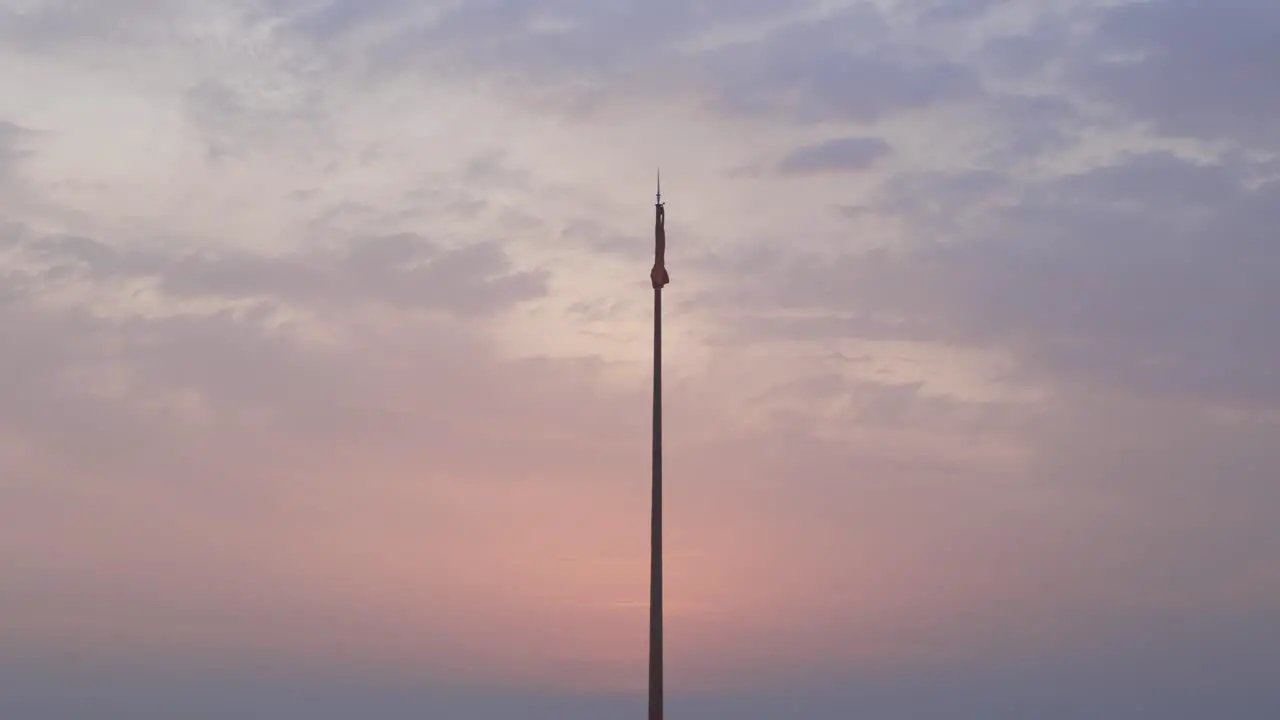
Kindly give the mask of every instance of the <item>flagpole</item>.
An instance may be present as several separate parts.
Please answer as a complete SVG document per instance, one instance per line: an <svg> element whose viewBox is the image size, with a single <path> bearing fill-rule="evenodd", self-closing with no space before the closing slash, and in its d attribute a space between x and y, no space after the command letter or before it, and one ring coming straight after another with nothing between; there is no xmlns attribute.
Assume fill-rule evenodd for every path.
<svg viewBox="0 0 1280 720"><path fill-rule="evenodd" d="M663 684L663 576L662 475L661 360L661 313L662 295L660 287L654 290L654 367L653 410L653 459L651 528L650 607L649 669L649 720L663 720L664 689Z"/></svg>
<svg viewBox="0 0 1280 720"><path fill-rule="evenodd" d="M661 199L660 179L659 175L655 207L655 264L651 274L654 297L652 473L649 661L648 720L664 720L663 650L663 606L662 445L662 394L661 381L662 359L662 287L670 281L665 266L665 242L664 209Z"/></svg>

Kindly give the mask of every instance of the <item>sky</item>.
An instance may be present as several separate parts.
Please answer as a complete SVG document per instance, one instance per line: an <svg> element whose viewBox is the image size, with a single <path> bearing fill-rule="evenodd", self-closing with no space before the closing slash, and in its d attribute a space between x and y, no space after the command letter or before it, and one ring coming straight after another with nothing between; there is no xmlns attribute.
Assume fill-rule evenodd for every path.
<svg viewBox="0 0 1280 720"><path fill-rule="evenodd" d="M646 680L652 204L658 167L668 211L665 341L667 683L669 718L1245 720L1280 716L1280 523L1280 186L1280 2L1255 0L0 0L0 715L8 719L641 718Z"/></svg>

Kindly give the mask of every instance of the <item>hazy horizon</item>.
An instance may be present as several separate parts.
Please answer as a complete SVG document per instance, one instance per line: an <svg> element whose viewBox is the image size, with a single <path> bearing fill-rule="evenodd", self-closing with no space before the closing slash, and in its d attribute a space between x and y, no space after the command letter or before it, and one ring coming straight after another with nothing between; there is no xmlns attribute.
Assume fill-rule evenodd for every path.
<svg viewBox="0 0 1280 720"><path fill-rule="evenodd" d="M0 714L5 720L303 718L640 718L646 665L650 339L654 175L661 166L671 284L665 290L668 718L1199 719L1280 717L1280 523L1280 111L1280 4L1269 0L651 0L0 0Z"/></svg>

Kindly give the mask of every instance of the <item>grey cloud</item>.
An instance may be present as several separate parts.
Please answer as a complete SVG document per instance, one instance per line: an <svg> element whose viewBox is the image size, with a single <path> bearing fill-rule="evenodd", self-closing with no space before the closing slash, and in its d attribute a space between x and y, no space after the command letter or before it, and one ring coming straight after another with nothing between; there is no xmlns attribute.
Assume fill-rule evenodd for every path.
<svg viewBox="0 0 1280 720"><path fill-rule="evenodd" d="M175 33L173 23L187 8L183 3L164 0L104 0L100 2L81 0L65 1L36 0L0 8L0 36L10 48L34 53L78 51L91 46L124 46L171 39Z"/></svg>
<svg viewBox="0 0 1280 720"><path fill-rule="evenodd" d="M1195 0L1161 0L1154 2L1123 3L1101 10L1091 48L1077 62L1074 72L1083 86L1163 133L1235 141L1275 148L1280 141L1274 118L1280 115L1280 95L1273 90L1280 85L1280 7L1273 3L1242 0L1206 3Z"/></svg>
<svg viewBox="0 0 1280 720"><path fill-rule="evenodd" d="M14 350L0 357L0 430L31 444L43 456L65 459L64 482L90 471L102 482L132 477L173 478L180 491L204 496L256 494L228 478L277 461L281 453L296 452L291 440L306 443L365 436L383 443L404 431L405 418L346 352L315 347L280 308L299 309L341 323L373 302L408 311L427 309L475 320L545 293L545 276L538 272L513 272L503 252L492 244L452 251L439 249L415 236L368 237L311 254L275 258L243 253L181 256L157 250L122 250L83 236L41 236L17 225L9 227L10 246L22 251L1 276L7 297L0 301L0 323ZM236 303L237 309L154 318L103 319L85 307L44 308L43 299L66 289L116 285L152 278L167 299L200 299ZM439 350L431 359L437 369L456 362L455 378L475 373ZM211 462L208 456L220 443L237 448L233 462ZM446 438L461 425L455 422L437 428L437 437ZM420 427L434 427L442 415L417 417ZM264 444L263 426L274 428L273 446ZM124 390L103 390L103 383L125 382Z"/></svg>
<svg viewBox="0 0 1280 720"><path fill-rule="evenodd" d="M1241 194L1241 181L1235 168L1219 165L1204 165L1191 163L1166 153L1147 153L1121 157L1113 164L1063 178L1045 192L1056 194L1058 198L1093 204L1097 207L1115 205L1132 207L1151 214L1176 213L1192 208L1221 209Z"/></svg>
<svg viewBox="0 0 1280 720"><path fill-rule="evenodd" d="M811 122L842 120L872 123L899 112L924 109L945 101L974 96L978 88L977 78L963 66L940 61L898 63L875 57L834 51L809 55L797 49L782 52L787 56L760 60L759 74L736 73L719 97L719 107L732 114L769 115L787 113L798 119Z"/></svg>
<svg viewBox="0 0 1280 720"><path fill-rule="evenodd" d="M1280 376L1272 359L1280 355L1280 326L1267 308L1280 305L1273 278L1280 272L1280 247L1268 239L1276 221L1277 183L1248 189L1230 167L1196 164L1162 155L1144 155L1012 193L997 177L960 177L936 219L911 219L924 235L915 250L850 257L837 262L760 255L743 275L756 277L768 267L778 274L772 280L751 284L761 308L778 304L830 314L828 330L1006 347L1047 378L1088 378L1103 385L1253 405L1280 406ZM948 197L933 183L900 194L901 211L912 214ZM967 217L947 208L970 206Z"/></svg>
<svg viewBox="0 0 1280 720"><path fill-rule="evenodd" d="M893 176L885 181L881 194L870 208L883 213L909 218L913 231L906 242L914 243L919 237L924 244L934 244L939 239L972 229L985 218L991 208L1005 202L1017 186L1015 178L1008 172L988 168L949 172L910 173Z"/></svg>
<svg viewBox="0 0 1280 720"><path fill-rule="evenodd" d="M843 121L875 122L895 113L927 109L939 103L978 96L983 86L978 75L970 67L924 53L890 46L883 41L882 19L863 5L835 17L789 25L759 42L710 52L706 61L712 75L718 107L731 114L782 115L805 121Z"/></svg>
<svg viewBox="0 0 1280 720"><path fill-rule="evenodd" d="M412 65L441 62L483 72L501 69L504 74L517 73L524 79L545 82L588 79L607 83L620 79L621 74L649 65L670 52L677 41L692 38L725 22L768 16L786 8L770 0L713 5L665 0L646 4L590 2L586 0L539 0L535 2L488 0L448 5L425 17L415 17L410 11L418 5L397 0L386 0L368 4L347 0L332 0L315 12L294 19L290 27L305 37L327 39L347 35L360 28L382 23L387 35L362 59L381 72Z"/></svg>
<svg viewBox="0 0 1280 720"><path fill-rule="evenodd" d="M867 169L892 152L892 147L880 138L838 138L800 147L787 154L778 164L777 168L780 173L795 175L822 173L859 171Z"/></svg>
<svg viewBox="0 0 1280 720"><path fill-rule="evenodd" d="M192 125L204 135L209 157L214 160L230 156L241 156L247 151L265 147L294 149L298 154L312 155L316 152L316 144L323 139L319 132L328 116L321 93L300 83L294 86L279 82L270 94L251 94L223 80L206 79L189 88L183 95L183 106ZM303 136L310 144L307 148L300 147Z"/></svg>
<svg viewBox="0 0 1280 720"><path fill-rule="evenodd" d="M470 315L486 315L525 300L535 299L546 293L548 275L544 272L510 272L510 264L504 252L495 244L480 244L441 254L432 261L426 271L401 284L400 293L407 298L420 298L424 301L446 307L452 306L458 312Z"/></svg>
<svg viewBox="0 0 1280 720"><path fill-rule="evenodd" d="M407 9L409 5L401 0L329 0L292 14L291 21L298 31L323 39L328 39L360 28L369 23ZM273 2L268 4L272 14L285 14L291 7L285 2Z"/></svg>
<svg viewBox="0 0 1280 720"><path fill-rule="evenodd" d="M560 0L532 3L501 1L462 3L430 18L414 18L406 5L380 1L367 8L344 0L327 4L320 14L292 20L292 30L321 44L324 37L346 35L365 25L383 23L377 45L345 50L347 64L354 60L378 77L425 65L518 79L522 94L537 82L537 95L566 111L590 111L606 99L655 90L655 73L680 73L683 82L696 82L718 109L732 113L783 114L810 120L876 120L897 112L923 109L940 102L973 96L980 88L980 78L968 67L933 56L922 48L894 47L888 43L888 25L878 10L867 3L841 9L822 19L789 20L801 10L818 7L766 1L720 4L676 2L621 4ZM692 51L683 47L730 24L771 18L783 26L757 40Z"/></svg>
<svg viewBox="0 0 1280 720"><path fill-rule="evenodd" d="M551 473L572 458L574 471L586 471L606 457L583 456L579 433L531 433L528 424L552 407L558 422L577 428L612 428L612 438L625 437L626 417L590 389L598 369L583 364L502 362L476 333L424 317L382 312L385 322L399 324L396 334L380 333L353 302L311 303L304 310L350 335L335 343L317 343L291 312L282 313L271 299L245 304L242 294L295 281L277 270L242 283L243 268L232 268L229 278L207 281L217 291L238 290L236 306L159 315L102 316L90 303L64 307L47 301L61 290L38 276L25 283L2 282L14 295L0 303L6 350L0 356L0 433L5 448L25 447L29 462L0 455L0 496L5 515L56 512L55 523L0 522L0 546L58 543L57 523L92 523L126 544L149 533L173 533L170 510L186 517L186 527L266 528L280 514L302 510L298 500L360 475L358 469L330 472L324 466L362 454L362 465L412 468L433 482L449 482L458 474L517 482L528 473ZM25 589L50 577L79 577L77 595L115 593L80 570L48 568L29 581L15 580L13 564L0 561L0 574ZM492 265L493 250L444 256L454 277ZM20 592L0 600L10 621L32 611ZM492 310L494 297L470 297L454 308L464 314ZM414 522L440 528L448 520L431 507L416 507ZM134 590L151 602L168 590L160 579ZM101 574L130 562L128 554L102 560ZM159 601L181 613L192 610L185 600L170 598ZM595 440L592 453L612 452L613 439ZM282 286L268 297L300 299L302 295ZM83 612L107 622L114 611L97 607ZM399 258L392 241L372 253ZM140 510L150 504L169 508L161 515ZM493 446L503 447L501 458L491 456ZM281 498L284 486L295 499Z"/></svg>
<svg viewBox="0 0 1280 720"><path fill-rule="evenodd" d="M207 296L295 302L310 306L339 306L378 301L402 307L440 310L466 316L485 316L546 293L546 272L514 270L503 250L494 244L481 244L446 251L414 235L361 237L338 247L291 257L270 257L241 252L171 256L156 251L116 249L100 241L79 237L51 236L29 241L23 246L26 257L43 263L42 276L52 279L74 273L83 278L117 280L154 277L163 291L176 298Z"/></svg>
<svg viewBox="0 0 1280 720"><path fill-rule="evenodd" d="M643 263L646 258L652 260L653 252L653 235L622 233L597 220L579 219L569 223L561 233L562 238L577 245L605 254L618 256L628 260Z"/></svg>
<svg viewBox="0 0 1280 720"><path fill-rule="evenodd" d="M679 74L682 83L696 82L717 107L733 113L786 114L811 120L837 119L867 121L975 95L982 83L970 67L934 56L926 49L892 45L886 20L873 5L857 4L820 19L791 20L820 3L782 3L770 0L722 4L678 2L609 4L582 0L540 0L535 3L491 0L428 7L399 0L330 0L303 8L273 2L255 6L240 19L251 24L270 24L286 52L254 63L280 75L274 85L299 95L291 109L253 108L231 89L206 82L188 96L189 113L209 134L214 154L233 152L245 133L246 112L281 120L293 112L313 116L324 113L323 98L306 92L322 74L360 77L373 84L421 67L501 78L542 111L587 113L609 99L654 92L656 73ZM699 51L688 47L728 26L771 20L783 26L761 39ZM78 29L44 33L70 39L114 25L81 8L43 9L39 12ZM185 41L170 14L157 14L137 26L154 36ZM136 0L111 17L131 18L146 11L142 0ZM255 120L253 132L264 130Z"/></svg>
<svg viewBox="0 0 1280 720"><path fill-rule="evenodd" d="M16 172L19 164L30 152L24 149L24 143L31 134L31 130L7 121L0 121L0 183L4 183L12 178Z"/></svg>
<svg viewBox="0 0 1280 720"><path fill-rule="evenodd" d="M176 255L157 250L121 250L85 237L42 236L15 224L6 232L11 246L24 251L0 270L7 296L0 304L0 321L15 351L0 356L1 427L46 447L55 457L82 458L103 473L136 470L131 451L148 434L165 435L160 451L140 456L142 462L162 461L174 476L205 476L230 471L208 462L199 472L191 466L213 443L233 442L248 461L275 453L254 440L253 422L269 422L281 439L301 435L312 440L334 433L382 434L394 439L404 428L381 377L353 365L360 355L349 348L329 348L309 342L284 308L300 309L341 325L352 323L366 305L384 303L402 312L431 309L475 321L546 292L543 273L512 271L503 250L491 244L444 251L412 235L363 238L322 252L273 258L243 253ZM153 278L165 299L207 299L226 308L156 317L101 318L88 307L49 307L46 300L62 291ZM470 340L440 331L440 343L418 370L449 368L458 390L468 383L491 386L494 381L474 379L488 371ZM204 407L205 420L184 419L170 404L195 399ZM419 422L430 425L448 416L450 403L432 405ZM95 385L115 376L126 383L127 391L120 397ZM453 428L462 428L460 416L453 415ZM68 381L83 376L89 387ZM159 423L167 413L177 413L168 423ZM487 411L472 403L482 419Z"/></svg>
<svg viewBox="0 0 1280 720"><path fill-rule="evenodd" d="M1057 57L1054 46L1048 44L1038 36L1028 34L1026 35L1002 36L985 43L982 53L983 60L1003 75L1024 76L1033 75L1043 71L1051 61Z"/></svg>
<svg viewBox="0 0 1280 720"><path fill-rule="evenodd" d="M1046 8L1033 24L1020 32L1008 34L998 34L986 40L974 59L999 77L1028 78L1045 77L1052 70L1069 58L1078 34L1082 32L1077 27L1082 24L1078 13L1058 12Z"/></svg>
<svg viewBox="0 0 1280 720"><path fill-rule="evenodd" d="M1009 95L993 94L985 101L992 115L993 127L983 142L987 163L998 168L1034 162L1044 154L1070 149L1087 125L1072 101L1062 96L1045 94L1033 95Z"/></svg>
<svg viewBox="0 0 1280 720"><path fill-rule="evenodd" d="M976 20L981 18L994 9L1008 2L1008 0L923 0L915 4L921 6L916 10L920 22L926 24L952 24Z"/></svg>

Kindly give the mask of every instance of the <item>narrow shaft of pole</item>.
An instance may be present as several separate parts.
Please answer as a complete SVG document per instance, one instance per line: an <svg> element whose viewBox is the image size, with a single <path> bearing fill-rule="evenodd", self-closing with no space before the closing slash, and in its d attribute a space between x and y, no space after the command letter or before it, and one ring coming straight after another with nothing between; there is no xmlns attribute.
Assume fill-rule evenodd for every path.
<svg viewBox="0 0 1280 720"><path fill-rule="evenodd" d="M662 440L661 373L662 367L661 288L654 288L654 319L653 430L651 538L649 670L648 720L663 720L663 599L662 542L663 537L662 516Z"/></svg>

